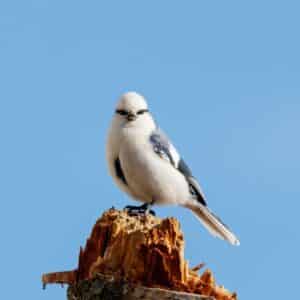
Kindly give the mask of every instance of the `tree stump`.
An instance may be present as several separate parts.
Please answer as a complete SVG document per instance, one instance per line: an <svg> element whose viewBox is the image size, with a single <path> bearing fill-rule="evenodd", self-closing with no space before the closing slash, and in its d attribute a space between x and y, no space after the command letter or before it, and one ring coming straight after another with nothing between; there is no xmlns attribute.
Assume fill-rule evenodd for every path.
<svg viewBox="0 0 300 300"><path fill-rule="evenodd" d="M42 280L44 285L51 283L69 284L68 293L68 300L105 300L110 299L135 300L140 299L153 300L160 299L179 300L183 299L230 300L238 299L236 294L230 292L223 287L216 285L211 271L207 270L200 276L197 272L201 266L190 269L187 262L184 258L184 241L179 222L173 218L160 219L151 215L143 215L131 216L125 211L111 209L104 213L94 226L90 237L87 241L85 248L80 250L78 268L72 271L51 273L43 275Z"/></svg>

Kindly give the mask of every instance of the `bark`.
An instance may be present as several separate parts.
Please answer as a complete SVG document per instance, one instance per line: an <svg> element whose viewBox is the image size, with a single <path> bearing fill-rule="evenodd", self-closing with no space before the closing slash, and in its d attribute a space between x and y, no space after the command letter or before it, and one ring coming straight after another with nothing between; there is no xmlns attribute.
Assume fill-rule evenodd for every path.
<svg viewBox="0 0 300 300"><path fill-rule="evenodd" d="M85 280L75 285L71 285L68 289L68 300L138 300L186 300L214 300L214 298L212 297L182 292L172 291L159 288L149 288L141 286L133 286L128 283L113 280L113 278L109 278L99 274L91 280Z"/></svg>

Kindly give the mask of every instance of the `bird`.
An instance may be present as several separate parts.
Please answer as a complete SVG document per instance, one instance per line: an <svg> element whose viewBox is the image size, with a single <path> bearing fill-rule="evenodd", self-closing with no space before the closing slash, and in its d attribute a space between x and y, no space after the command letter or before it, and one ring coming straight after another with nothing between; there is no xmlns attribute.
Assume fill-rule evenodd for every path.
<svg viewBox="0 0 300 300"><path fill-rule="evenodd" d="M131 91L122 95L118 101L116 107L108 132L106 147L106 157L109 172L117 186L132 198L143 203L141 206L127 206L126 209L132 213L155 213L150 209L154 205L178 205L190 209L196 216L210 233L214 236L227 241L233 245L240 245L239 240L229 227L222 222L208 207L206 198L197 180L193 175L191 170L185 162L168 137L155 121L148 107L146 99L141 95L136 92Z"/></svg>

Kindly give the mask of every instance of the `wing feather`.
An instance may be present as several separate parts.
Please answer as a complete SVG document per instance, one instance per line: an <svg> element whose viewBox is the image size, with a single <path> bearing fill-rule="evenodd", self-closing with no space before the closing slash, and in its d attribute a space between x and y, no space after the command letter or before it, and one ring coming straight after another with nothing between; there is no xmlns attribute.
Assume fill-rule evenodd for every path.
<svg viewBox="0 0 300 300"><path fill-rule="evenodd" d="M157 128L150 136L150 141L152 144L154 152L158 155L163 159L167 161L182 174L183 174L189 186L191 195L195 197L200 203L206 206L205 196L199 184L195 178L194 178L190 169L188 166L180 156L178 152L164 132Z"/></svg>

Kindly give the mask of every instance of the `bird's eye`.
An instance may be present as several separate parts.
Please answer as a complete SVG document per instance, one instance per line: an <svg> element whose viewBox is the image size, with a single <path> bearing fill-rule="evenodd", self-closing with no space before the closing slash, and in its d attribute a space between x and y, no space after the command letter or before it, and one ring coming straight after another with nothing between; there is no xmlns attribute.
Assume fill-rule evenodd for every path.
<svg viewBox="0 0 300 300"><path fill-rule="evenodd" d="M124 116L124 115L128 115L128 112L124 110L116 110L116 113Z"/></svg>
<svg viewBox="0 0 300 300"><path fill-rule="evenodd" d="M149 111L147 110L149 109L144 109L140 110L136 113L139 115L143 114Z"/></svg>

